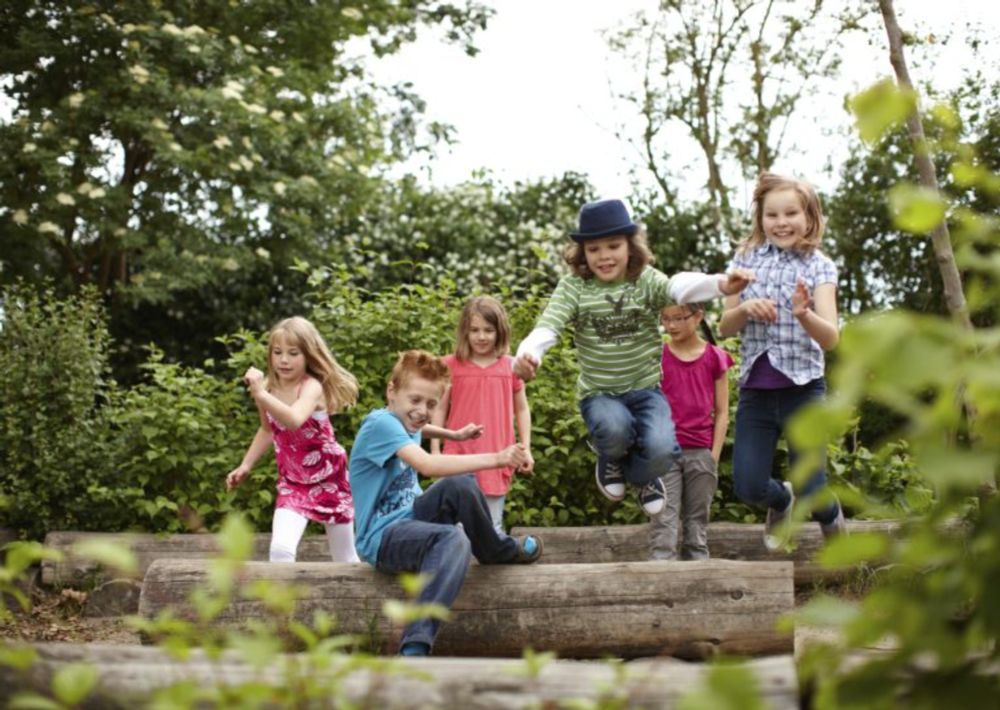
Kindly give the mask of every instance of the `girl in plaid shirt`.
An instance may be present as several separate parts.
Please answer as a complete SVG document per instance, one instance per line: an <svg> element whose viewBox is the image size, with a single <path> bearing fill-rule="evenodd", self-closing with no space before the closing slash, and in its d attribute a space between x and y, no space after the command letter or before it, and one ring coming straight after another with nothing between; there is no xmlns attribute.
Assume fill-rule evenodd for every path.
<svg viewBox="0 0 1000 710"><path fill-rule="evenodd" d="M801 407L825 396L824 351L834 348L839 338L836 298L837 268L818 248L824 231L824 217L815 189L802 181L765 172L759 177L753 196L753 230L738 248L730 267L754 270L757 280L741 293L727 297L719 331L726 338L741 331L740 393L735 423L733 470L736 495L744 502L767 506L764 541L769 550L777 550L785 544L783 523L790 518L795 497L790 481L779 482L771 476L775 449L788 421ZM813 518L827 537L847 531L840 503L834 500L813 510ZM819 492L826 484L825 464L822 460L799 494L807 497ZM798 452L789 446L790 465L794 466Z"/></svg>

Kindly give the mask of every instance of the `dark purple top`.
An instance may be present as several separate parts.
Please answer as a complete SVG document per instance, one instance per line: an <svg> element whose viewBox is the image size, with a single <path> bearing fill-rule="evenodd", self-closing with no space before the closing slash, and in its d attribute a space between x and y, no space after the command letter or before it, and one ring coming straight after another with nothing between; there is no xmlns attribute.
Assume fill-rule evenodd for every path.
<svg viewBox="0 0 1000 710"><path fill-rule="evenodd" d="M754 362L742 388L747 389L779 389L796 386L794 382L771 364L766 350Z"/></svg>

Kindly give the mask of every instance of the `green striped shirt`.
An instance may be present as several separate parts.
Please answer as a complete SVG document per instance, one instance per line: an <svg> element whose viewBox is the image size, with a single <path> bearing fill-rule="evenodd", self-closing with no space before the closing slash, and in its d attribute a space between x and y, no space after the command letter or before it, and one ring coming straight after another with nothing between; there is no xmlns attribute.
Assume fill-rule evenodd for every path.
<svg viewBox="0 0 1000 710"><path fill-rule="evenodd" d="M562 277L535 328L547 328L559 335L571 322L575 327L575 344L581 371L577 384L579 398L583 399L594 394L621 394L628 391L659 386L661 374L662 337L658 328L660 310L674 303L670 288L670 279L656 268L646 267L636 280L606 283L595 278L585 279L575 275Z"/></svg>

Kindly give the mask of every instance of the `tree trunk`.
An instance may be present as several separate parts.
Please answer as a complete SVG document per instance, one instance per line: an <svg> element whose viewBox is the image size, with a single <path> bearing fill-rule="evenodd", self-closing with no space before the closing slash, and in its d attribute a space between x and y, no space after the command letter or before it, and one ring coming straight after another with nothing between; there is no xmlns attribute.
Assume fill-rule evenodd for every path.
<svg viewBox="0 0 1000 710"><path fill-rule="evenodd" d="M961 276L957 268L946 218L932 231L931 238L943 284L946 303L953 318L964 327L971 330L972 326L962 286ZM907 69L902 40L902 33L895 14L892 0L878 0L889 42L890 58L899 86L911 91L915 90ZM933 162L928 149L919 111L916 106L906 121L913 146L920 184L937 193L939 189Z"/></svg>
<svg viewBox="0 0 1000 710"><path fill-rule="evenodd" d="M624 657L668 655L686 658L705 658L717 654L757 656L792 652L793 636L777 631L778 618L794 609L792 565L786 562L739 562L716 560L704 562L633 562L606 564L496 565L472 566L452 610L451 620L443 624L434 649L438 655L520 657L525 648L556 652L562 657L586 658L610 655ZM379 614L384 601L405 598L394 578L362 564L332 563L247 563L238 574L243 586L258 580L295 585L301 592L294 616L307 624L319 608L337 616L341 633L377 636L372 643L394 652L400 634ZM184 618L195 618L186 602L193 590L208 583L211 561L158 560L149 567L143 586L138 613L150 619L169 607ZM222 626L267 617L266 605L254 599L240 599L229 604L213 622Z"/></svg>
<svg viewBox="0 0 1000 710"><path fill-rule="evenodd" d="M306 655L282 655L261 669L248 664L237 651L224 652L218 660L209 659L202 651L195 651L184 661L157 648L118 645L41 643L34 645L38 660L22 675L7 665L0 665L0 696L11 697L17 691L31 690L48 695L56 671L75 663L86 663L97 669L99 681L83 708L128 709L147 706L155 692L181 682L192 682L204 690L229 688L253 682L272 687L288 687L288 677L300 679L305 688L329 687L330 691L314 697L336 698L342 704L391 709L418 708L461 708L469 710L509 710L530 707L565 707L574 702L594 708L613 698L615 707L673 708L683 696L701 687L710 666L667 659L650 659L630 662L620 669L604 662L555 660L544 664L536 675L527 673L527 664L520 660L442 658L398 659L389 667L354 662L348 656L332 656L329 669L312 669ZM761 699L769 709L792 710L798 707L797 677L793 656L784 655L750 661L746 665L757 681ZM229 698L239 698L238 691L230 691Z"/></svg>

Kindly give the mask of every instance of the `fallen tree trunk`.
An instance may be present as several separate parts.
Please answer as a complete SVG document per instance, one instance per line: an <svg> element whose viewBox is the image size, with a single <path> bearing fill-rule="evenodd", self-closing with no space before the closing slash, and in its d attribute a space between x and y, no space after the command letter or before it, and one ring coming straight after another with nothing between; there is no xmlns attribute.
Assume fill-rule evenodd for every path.
<svg viewBox="0 0 1000 710"><path fill-rule="evenodd" d="M854 573L855 568L828 569L813 561L825 542L817 524L807 523L798 528L795 538L797 548L790 552L770 553L763 543L763 525L755 524L714 522L709 525L708 542L712 559L789 561L794 563L794 581L798 587L821 581L829 582L844 578ZM649 524L590 527L516 527L511 530L512 535L538 534L543 540L545 553L539 562L553 564L590 564L614 561L636 561L649 559ZM880 533L895 537L900 534L905 521L893 520L876 521L848 521L848 528L851 533ZM946 530L955 531L960 530L961 522L956 522Z"/></svg>
<svg viewBox="0 0 1000 710"><path fill-rule="evenodd" d="M224 652L219 660L211 660L198 649L182 662L158 648L110 645L45 643L35 645L36 663L24 673L0 664L0 696L9 697L21 690L49 693L55 673L73 663L88 663L97 670L99 680L82 707L129 709L146 705L156 691L184 682L197 686L209 701L212 693L227 689L229 699L238 698L238 686L249 683L288 688L290 677L302 679L304 688L330 688L325 697L366 707L399 709L418 708L508 709L530 707L562 707L573 700L595 704L600 700L617 701L624 707L673 708L682 696L700 687L709 666L666 659L646 659L625 664L623 673L607 662L554 660L543 665L537 675L529 674L524 660L446 658L396 659L388 664L381 658L368 663L355 657L332 656L329 668L312 669L305 654L282 655L262 668L249 665L235 651ZM750 661L746 666L757 680L760 694L767 707L791 710L798 707L797 678L793 659L789 654Z"/></svg>
<svg viewBox="0 0 1000 710"><path fill-rule="evenodd" d="M47 533L45 540L45 546L61 551L65 556L61 561L45 560L42 564L42 583L49 585L61 585L91 588L122 575L110 572L91 560L78 558L72 554L74 545L87 540L97 540L118 544L130 550L136 556L137 566L135 578L141 580L152 562L158 559L207 559L217 556L220 551L214 534L183 534L161 535L142 533L110 533L59 531ZM326 537L321 535L304 536L298 549L298 559L302 561L330 561L330 554ZM267 561L271 534L255 534L251 560Z"/></svg>
<svg viewBox="0 0 1000 710"><path fill-rule="evenodd" d="M517 566L513 565L473 566L437 641L435 653L444 655L509 657L521 655L524 648L555 651L564 657L599 657L609 654L622 657L666 655L699 659L720 653L754 656L791 652L793 635L777 631L777 620L795 606L791 564L787 562L738 562L714 560L688 563L666 562ZM342 633L371 636L374 629L385 650L394 651L399 633L380 614L384 600L405 598L394 578L361 564L325 563L278 564L250 562L241 569L239 582L244 585L260 580L295 585L301 592L294 617L307 623L319 608L336 616ZM194 589L207 583L211 563L202 561L158 560L149 567L143 586L138 613L149 618L169 608L185 618L194 618L187 600ZM214 621L218 624L239 624L268 615L263 602L240 598L231 602Z"/></svg>

